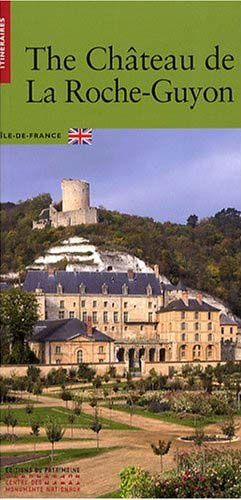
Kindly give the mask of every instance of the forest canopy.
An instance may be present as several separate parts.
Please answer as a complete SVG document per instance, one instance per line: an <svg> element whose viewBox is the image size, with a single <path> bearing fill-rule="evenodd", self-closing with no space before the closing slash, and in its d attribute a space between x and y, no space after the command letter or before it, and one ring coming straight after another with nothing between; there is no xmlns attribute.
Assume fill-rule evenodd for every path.
<svg viewBox="0 0 241 500"><path fill-rule="evenodd" d="M50 194L44 194L18 204L6 203L1 205L2 247L1 273L5 274L11 271L17 271L24 273L26 265L31 264L35 258L41 255L53 244L59 243L65 238L75 235L87 238L101 249L109 249L129 252L144 260L149 265L159 264L161 273L166 275L174 284L181 278L187 286L203 290L222 300L228 304L234 313L241 316L241 212L233 208L223 209L213 216L199 221L195 214L189 215L186 225L167 222L156 222L152 219L109 211L102 208L98 210L99 225L52 228L49 226L41 230L32 230L32 220L37 219L41 210L49 206L51 199Z"/></svg>

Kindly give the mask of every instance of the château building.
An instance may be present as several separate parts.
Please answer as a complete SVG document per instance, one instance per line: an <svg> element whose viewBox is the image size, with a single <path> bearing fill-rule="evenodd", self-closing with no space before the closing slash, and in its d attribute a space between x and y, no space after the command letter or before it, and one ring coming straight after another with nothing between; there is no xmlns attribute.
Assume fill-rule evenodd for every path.
<svg viewBox="0 0 241 500"><path fill-rule="evenodd" d="M119 363L131 371L144 372L154 366L159 371L164 364L171 364L191 362L219 362L222 358L221 350L223 337L223 315L220 310L204 301L200 292L195 298L191 297L182 282L175 286L161 282L157 265L154 273L135 273L131 270L125 273L103 272L29 271L24 282L24 290L35 293L39 306L39 316L43 330L33 337L32 347L43 363L60 364L75 364L81 362L105 364ZM53 337L50 331L51 324L56 329L58 325L67 332L64 338L58 335ZM108 342L108 347L96 344L96 333ZM232 336L237 335L237 325L232 319ZM72 336L73 325L76 330ZM225 339L229 338L227 333Z"/></svg>

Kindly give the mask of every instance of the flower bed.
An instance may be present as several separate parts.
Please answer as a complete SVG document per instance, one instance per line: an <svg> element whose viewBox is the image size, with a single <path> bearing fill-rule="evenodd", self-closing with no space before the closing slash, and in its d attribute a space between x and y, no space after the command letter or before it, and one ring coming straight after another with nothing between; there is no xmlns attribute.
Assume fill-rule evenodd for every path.
<svg viewBox="0 0 241 500"><path fill-rule="evenodd" d="M208 435L204 435L203 440L204 444L205 442L212 443L228 443L236 441L240 440L239 439L239 438L235 436L231 438L231 439L226 436L222 434L218 435L210 434L206 434ZM178 438L177 439L184 442L195 442L195 435L191 435L189 436L182 436Z"/></svg>

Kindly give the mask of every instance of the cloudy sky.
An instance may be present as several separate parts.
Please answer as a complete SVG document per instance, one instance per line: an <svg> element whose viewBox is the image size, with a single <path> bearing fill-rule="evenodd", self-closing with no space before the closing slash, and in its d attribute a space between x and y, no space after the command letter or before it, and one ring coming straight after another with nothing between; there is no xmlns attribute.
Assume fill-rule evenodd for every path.
<svg viewBox="0 0 241 500"><path fill-rule="evenodd" d="M201 218L211 215L226 207L241 209L241 129L235 129L127 129L93 130L93 146L51 145L40 145L1 146L1 201L14 201L23 200L48 191L57 202L61 197L60 181L64 177L87 179L91 184L91 202L93 206L103 205L107 208L127 213L148 216L161 221L185 222L190 213L195 213Z"/></svg>

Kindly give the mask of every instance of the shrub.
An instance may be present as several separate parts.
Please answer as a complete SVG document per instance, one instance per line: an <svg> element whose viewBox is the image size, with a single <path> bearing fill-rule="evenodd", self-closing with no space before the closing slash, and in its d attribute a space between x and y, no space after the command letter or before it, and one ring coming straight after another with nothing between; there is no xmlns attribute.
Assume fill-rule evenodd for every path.
<svg viewBox="0 0 241 500"><path fill-rule="evenodd" d="M154 486L151 475L146 471L138 467L130 466L121 471L120 475L121 481L120 487L121 493L121 498L149 498L153 497L154 490Z"/></svg>
<svg viewBox="0 0 241 500"><path fill-rule="evenodd" d="M93 369L89 366L86 364L82 363L79 365L78 372L78 376L82 379L86 380L89 382L91 382L93 379L96 373L94 369Z"/></svg>
<svg viewBox="0 0 241 500"><path fill-rule="evenodd" d="M8 433L1 433L0 436L0 444L2 441L6 441L10 443L14 443L18 438L19 437L15 434L11 433L12 434Z"/></svg>
<svg viewBox="0 0 241 500"><path fill-rule="evenodd" d="M67 370L62 368L57 369L57 370L53 368L50 371L47 375L46 380L47 385L59 385L61 386L66 383L67 379Z"/></svg>

